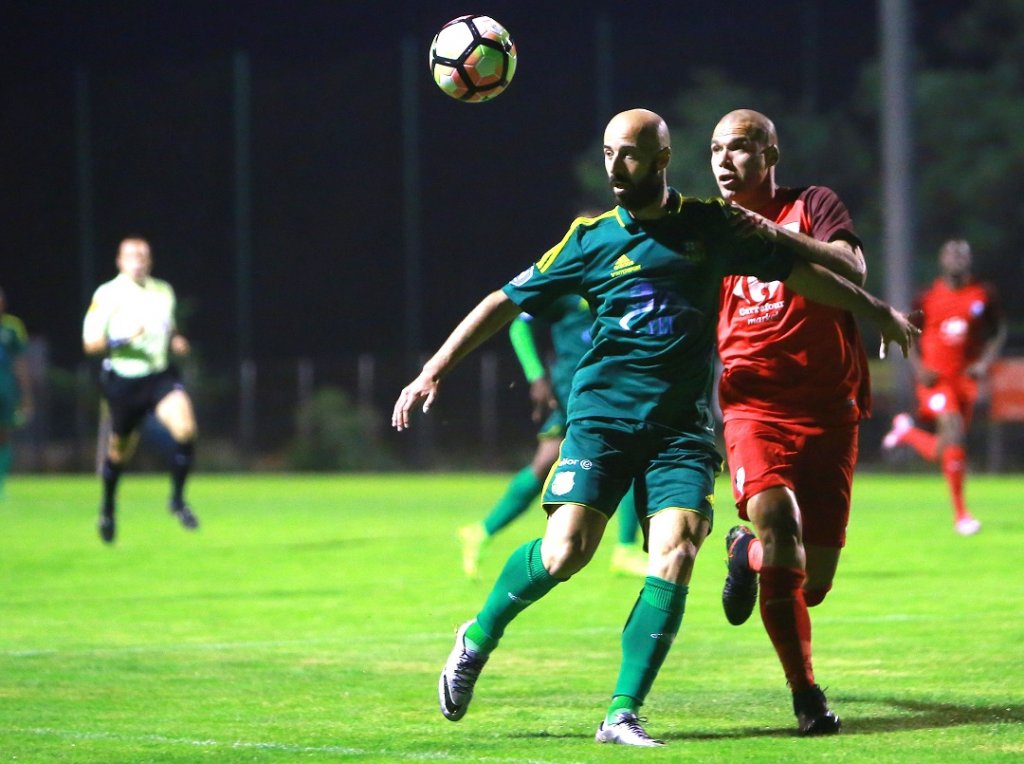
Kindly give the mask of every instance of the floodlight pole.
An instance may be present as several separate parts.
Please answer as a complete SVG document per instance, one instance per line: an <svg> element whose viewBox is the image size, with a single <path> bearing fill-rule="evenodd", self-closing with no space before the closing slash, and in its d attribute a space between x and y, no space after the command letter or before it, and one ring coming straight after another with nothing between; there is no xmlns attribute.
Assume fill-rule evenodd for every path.
<svg viewBox="0 0 1024 764"><path fill-rule="evenodd" d="M890 304L900 309L909 309L912 298L912 268L914 249L914 185L912 175L913 143L911 123L912 119L912 43L910 27L910 0L879 0L879 16L881 48L881 140L883 195L884 296ZM898 354L893 355L895 363L902 364L903 373L895 374L897 402L903 406L910 402L911 381L906 364Z"/></svg>
<svg viewBox="0 0 1024 764"><path fill-rule="evenodd" d="M80 276L80 314L84 314L90 303L92 291L95 287L95 229L90 87L88 72L82 65L75 69L74 79L75 89L75 143L78 202Z"/></svg>

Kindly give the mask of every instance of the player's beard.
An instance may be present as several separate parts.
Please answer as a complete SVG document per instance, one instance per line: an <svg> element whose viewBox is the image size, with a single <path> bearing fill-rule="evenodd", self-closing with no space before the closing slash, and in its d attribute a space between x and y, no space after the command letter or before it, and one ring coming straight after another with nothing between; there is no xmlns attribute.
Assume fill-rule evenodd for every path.
<svg viewBox="0 0 1024 764"><path fill-rule="evenodd" d="M643 209L659 201L663 192L663 185L659 170L652 164L647 174L633 182L621 191L612 187L613 194L620 205L627 210L632 211ZM612 184L612 178L608 182Z"/></svg>

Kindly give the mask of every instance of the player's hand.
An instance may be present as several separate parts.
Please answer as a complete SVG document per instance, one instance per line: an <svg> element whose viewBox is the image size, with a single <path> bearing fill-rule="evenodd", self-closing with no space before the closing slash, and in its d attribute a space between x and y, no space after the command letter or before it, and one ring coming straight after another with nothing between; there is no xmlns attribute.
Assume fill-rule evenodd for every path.
<svg viewBox="0 0 1024 764"><path fill-rule="evenodd" d="M170 349L173 354L177 356L187 356L190 352L190 343L185 337L179 334L174 334L170 340Z"/></svg>
<svg viewBox="0 0 1024 764"><path fill-rule="evenodd" d="M902 313L890 307L888 319L881 326L882 334L879 356L882 360L886 358L889 343L896 343L900 348L905 359L909 356L909 350L922 332L915 324L910 315Z"/></svg>
<svg viewBox="0 0 1024 764"><path fill-rule="evenodd" d="M765 217L730 202L730 225L735 233L741 237L758 236L772 240L776 238L775 224Z"/></svg>
<svg viewBox="0 0 1024 764"><path fill-rule="evenodd" d="M30 422L34 414L34 406L32 402L22 400L15 413L15 426L20 427L24 426Z"/></svg>
<svg viewBox="0 0 1024 764"><path fill-rule="evenodd" d="M553 393L551 385L549 381L545 376L534 381L530 386L530 395L532 408L531 417L534 422L543 422L547 417L549 413L557 407L557 401Z"/></svg>
<svg viewBox="0 0 1024 764"><path fill-rule="evenodd" d="M439 381L435 378L422 374L403 389L393 409L391 424L398 432L409 428L411 411L422 402L422 413L427 413L438 392Z"/></svg>
<svg viewBox="0 0 1024 764"><path fill-rule="evenodd" d="M982 380L987 376L989 369L989 364L983 360L979 360L969 365L966 370L966 374L974 380Z"/></svg>

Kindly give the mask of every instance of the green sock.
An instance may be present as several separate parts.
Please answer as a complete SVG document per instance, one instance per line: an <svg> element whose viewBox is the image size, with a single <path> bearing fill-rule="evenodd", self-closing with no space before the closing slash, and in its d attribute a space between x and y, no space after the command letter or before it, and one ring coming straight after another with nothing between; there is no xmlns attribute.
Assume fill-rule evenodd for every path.
<svg viewBox="0 0 1024 764"><path fill-rule="evenodd" d="M466 638L487 653L496 647L508 624L528 606L545 595L560 582L546 571L541 560L541 539L536 539L521 546L511 554L474 623L466 632Z"/></svg>
<svg viewBox="0 0 1024 764"><path fill-rule="evenodd" d="M611 703L607 712L605 722L608 724L614 724L619 713L624 711L637 714L641 705L629 696L617 695L612 698Z"/></svg>
<svg viewBox="0 0 1024 764"><path fill-rule="evenodd" d="M522 514L539 494L543 484L533 473L532 468L528 466L517 472L508 485L505 493L482 522L488 536L493 535L509 524Z"/></svg>
<svg viewBox="0 0 1024 764"><path fill-rule="evenodd" d="M618 544L631 546L636 543L637 532L639 528L639 521L636 514L636 508L633 489L631 487L620 503L617 510L618 522Z"/></svg>
<svg viewBox="0 0 1024 764"><path fill-rule="evenodd" d="M3 494L5 483L12 463L13 453L9 442L0 446L0 495Z"/></svg>
<svg viewBox="0 0 1024 764"><path fill-rule="evenodd" d="M678 632L684 612L688 586L675 584L657 577L647 576L645 584L623 630L622 639L623 658L613 697L625 696L634 702L633 709L638 709L643 703Z"/></svg>

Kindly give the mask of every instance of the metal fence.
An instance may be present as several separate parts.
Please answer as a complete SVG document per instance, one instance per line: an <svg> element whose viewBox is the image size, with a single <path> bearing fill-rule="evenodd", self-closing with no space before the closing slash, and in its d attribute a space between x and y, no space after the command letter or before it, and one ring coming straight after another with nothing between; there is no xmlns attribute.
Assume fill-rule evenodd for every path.
<svg viewBox="0 0 1024 764"><path fill-rule="evenodd" d="M332 468L330 460L310 461L309 451L343 449L346 455L334 468L365 470L409 469L510 470L524 465L533 453L536 424L531 421L527 384L511 349L495 343L470 357L442 383L441 393L429 416L416 416L410 431L396 434L390 427L390 411L401 388L412 378L424 359L385 353L253 361L216 367L194 358L181 368L195 405L200 433L198 466L205 471L254 470L296 470ZM45 342L33 341L29 352L37 406L34 418L15 434L15 469L34 472L76 472L96 469L99 412L98 365L86 361L69 370L48 364ZM883 454L879 445L893 414L908 404L898 380L901 368L888 362L873 369L875 416L861 425L861 468L930 469L909 453ZM987 395L982 395L967 448L974 468L1001 471L1024 469L1024 423L990 419ZM143 428L143 443L134 461L135 468L163 468L162 431L152 421Z"/></svg>

